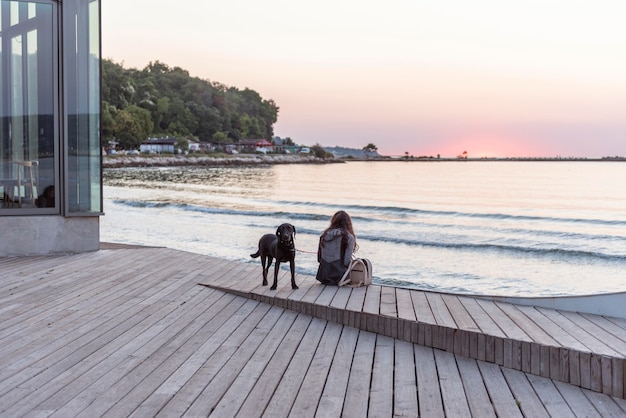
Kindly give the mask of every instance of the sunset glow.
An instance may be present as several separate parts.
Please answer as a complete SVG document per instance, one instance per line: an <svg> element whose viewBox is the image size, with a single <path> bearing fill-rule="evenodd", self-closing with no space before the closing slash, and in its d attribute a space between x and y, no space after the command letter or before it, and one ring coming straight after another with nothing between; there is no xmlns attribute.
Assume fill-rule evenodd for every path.
<svg viewBox="0 0 626 418"><path fill-rule="evenodd" d="M273 0L258 2L243 0L213 4L191 0L178 8L163 0L109 0L103 3L103 56L139 69L156 60L188 70L192 75L240 88L252 88L281 107L274 134L291 138L298 143L360 148L372 141L384 155L406 154L454 156L465 147L471 156L555 156L598 157L608 155L626 155L626 53L626 27L622 21L626 13L626 3L609 0L586 2L560 0L499 2L494 0L425 2L323 1L306 4ZM149 8L150 18L143 15Z"/></svg>

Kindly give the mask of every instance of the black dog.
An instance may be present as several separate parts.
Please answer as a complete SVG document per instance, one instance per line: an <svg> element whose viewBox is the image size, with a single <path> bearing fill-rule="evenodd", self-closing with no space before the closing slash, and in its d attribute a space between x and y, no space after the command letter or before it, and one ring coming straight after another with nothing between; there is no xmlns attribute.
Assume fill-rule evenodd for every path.
<svg viewBox="0 0 626 418"><path fill-rule="evenodd" d="M273 284L270 290L275 290L277 287L277 280L280 262L290 262L291 280L291 285L292 289L299 289L295 282L295 250L294 239L296 231L295 227L288 223L283 223L278 227L275 235L271 234L267 234L261 237L259 241L259 248L257 252L250 255L253 258L261 257L261 261L263 270L263 284L265 287L268 283L267 278L268 272L274 258L276 259Z"/></svg>

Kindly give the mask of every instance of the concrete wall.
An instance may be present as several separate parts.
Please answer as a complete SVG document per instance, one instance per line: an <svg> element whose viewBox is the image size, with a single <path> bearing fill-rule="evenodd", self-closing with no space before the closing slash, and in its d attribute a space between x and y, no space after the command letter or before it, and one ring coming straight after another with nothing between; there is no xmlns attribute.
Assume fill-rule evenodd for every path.
<svg viewBox="0 0 626 418"><path fill-rule="evenodd" d="M61 253L74 253L90 251L95 251L99 249L99 216L66 218L59 216L1 216L0 221L0 256L8 256L41 255Z"/></svg>

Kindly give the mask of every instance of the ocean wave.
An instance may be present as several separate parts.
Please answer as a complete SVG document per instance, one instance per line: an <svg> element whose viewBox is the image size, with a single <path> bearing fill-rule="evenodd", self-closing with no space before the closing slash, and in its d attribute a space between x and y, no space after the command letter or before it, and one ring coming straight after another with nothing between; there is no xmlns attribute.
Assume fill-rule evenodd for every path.
<svg viewBox="0 0 626 418"><path fill-rule="evenodd" d="M484 243L460 242L451 242L433 241L392 237L394 238L369 235L369 236L361 234L358 239L376 242L381 242L418 247L426 247L483 252L488 251L507 253L526 254L538 257L543 257L565 259L579 259L587 258L600 259L608 261L626 262L626 255L601 253L601 252L559 248L537 248L524 246Z"/></svg>
<svg viewBox="0 0 626 418"><path fill-rule="evenodd" d="M413 215L418 216L443 217L492 219L497 220L508 220L541 221L575 223L585 223L599 225L617 226L622 225L626 226L626 221L601 219L577 218L548 217L525 215L516 215L500 213L483 213L452 211L443 211L419 209L394 206L362 205L355 204L351 205L313 202L279 201L271 203L285 205L319 207L330 208L338 210L361 212L370 212L382 214L395 214L403 216ZM367 220L372 219L369 217L363 217L360 219Z"/></svg>
<svg viewBox="0 0 626 418"><path fill-rule="evenodd" d="M626 226L626 221L601 219L548 217L494 213L479 213L452 211L442 211L426 210L392 206L354 205L345 205L310 202L278 201L269 201L265 203L284 208L292 206L316 208L324 208L354 212L352 219L367 222L385 222L384 218L380 219L376 215L402 214L409 215L448 218L475 218L495 220L508 220L562 223L577 223L593 225L616 226ZM153 207L160 208L171 206L182 210L218 214L251 216L274 216L279 215L288 217L292 219L317 220L330 218L329 211L322 213L303 213L288 211L251 211L201 206L175 202L161 202L125 200L117 199L115 203L129 206L147 208ZM392 220L386 220L390 222L397 222Z"/></svg>
<svg viewBox="0 0 626 418"><path fill-rule="evenodd" d="M619 235L595 234L547 229L533 229L504 227L499 223L475 225L465 225L460 223L440 222L434 224L427 221L409 221L393 220L371 216L360 216L355 214L352 220L361 224L371 224L370 231L381 231L367 235L359 234L359 238L377 242L386 242L394 244L448 248L511 251L541 254L560 254L575 257L595 257L613 259L623 259L624 255L606 254L596 251L585 251L557 248L551 249L535 248L530 245L541 245L544 237L555 238L565 246L571 245L572 241L589 242L611 242L614 248L626 247L626 237ZM180 203L118 199L113 201L117 204L138 208L173 209L195 213L255 218L279 218L296 224L300 234L318 235L320 230L297 225L296 221L329 221L329 216L325 214L308 212L248 210L202 206ZM461 231L476 231L494 236L517 237L523 245L503 245L487 243L473 243L477 237L471 235L454 235ZM406 233L399 236L387 236L402 231L418 231L422 230L427 231L445 231L439 241L429 241L406 237ZM438 212L430 211L431 214L441 214L454 212ZM553 219L553 218L538 218L534 219ZM547 226L552 222L545 222ZM283 205L286 210L290 208Z"/></svg>

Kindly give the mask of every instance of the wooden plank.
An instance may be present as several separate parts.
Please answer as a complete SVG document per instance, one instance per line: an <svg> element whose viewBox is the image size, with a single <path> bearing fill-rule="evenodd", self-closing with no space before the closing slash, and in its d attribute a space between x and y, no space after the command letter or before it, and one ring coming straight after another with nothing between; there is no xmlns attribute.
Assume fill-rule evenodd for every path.
<svg viewBox="0 0 626 418"><path fill-rule="evenodd" d="M277 289L272 290L271 287L273 283L274 270L272 266L268 275L268 286L263 286L261 281L258 286L252 289L251 292L253 294L261 301L266 303L270 303L269 301L273 300L278 292L286 286L290 286L290 277L288 272L284 269L279 270L277 284Z"/></svg>
<svg viewBox="0 0 626 418"><path fill-rule="evenodd" d="M496 417L495 411L488 394L479 370L476 361L462 356L456 356L457 365L467 400L470 410L472 416L484 418Z"/></svg>
<svg viewBox="0 0 626 418"><path fill-rule="evenodd" d="M620 356L621 354L614 350L590 333L592 331L596 331L595 327L588 331L585 329L579 326L568 317L557 311L543 308L538 308L536 309L549 319L561 329L576 339L582 346L581 351L590 351L599 355L612 356ZM564 344L565 347L572 348L576 348L576 347L568 344Z"/></svg>
<svg viewBox="0 0 626 418"><path fill-rule="evenodd" d="M514 397L506 382L501 370L500 366L490 363L479 361L477 363L483 377L484 383L498 417L523 417Z"/></svg>
<svg viewBox="0 0 626 418"><path fill-rule="evenodd" d="M306 333L300 343L284 374L280 376L280 381L264 412L265 416L278 417L288 417L293 404L300 390L306 388L300 388L305 377L320 341L326 326L326 321L314 318L311 322ZM162 416L164 417L173 416L166 411ZM179 413L182 417L184 410Z"/></svg>
<svg viewBox="0 0 626 418"><path fill-rule="evenodd" d="M393 403L394 405L394 416L416 417L419 415L417 391L417 384L415 372L415 358L413 344L403 341L395 340L395 349L393 393L394 397Z"/></svg>
<svg viewBox="0 0 626 418"><path fill-rule="evenodd" d="M315 314L315 301L324 290L326 286L320 284L318 285L314 285L307 289L305 293L300 300L300 303L305 305L301 312L306 314L314 316Z"/></svg>
<svg viewBox="0 0 626 418"><path fill-rule="evenodd" d="M290 293L286 298L285 302L288 309L304 313L307 309L305 303L301 303L301 300L307 293L312 287L318 288L322 285L313 278L309 276L304 276L304 279L299 284L299 288Z"/></svg>
<svg viewBox="0 0 626 418"><path fill-rule="evenodd" d="M352 363L359 333L357 329L349 327L344 327L336 349L318 406L318 415L331 416L341 416L348 383L349 373Z"/></svg>
<svg viewBox="0 0 626 418"><path fill-rule="evenodd" d="M433 339L433 347L436 348L453 352L454 348L453 343L453 331L457 329L456 323L443 300L442 295L434 293L426 293L426 298L427 298L433 314L436 323L438 327L434 328Z"/></svg>
<svg viewBox="0 0 626 418"><path fill-rule="evenodd" d="M213 287L231 291L236 294L250 298L259 287L261 284L261 277L256 268L251 268L251 266L246 266L246 269L239 273L238 274L238 279L235 284L232 278L233 270L228 268L227 266L224 266L224 273L221 273L223 280L219 283L214 283Z"/></svg>
<svg viewBox="0 0 626 418"><path fill-rule="evenodd" d="M97 274L99 272L86 268L86 261L91 259L85 253L80 256L66 256L45 258L44 265L39 266L33 261L32 265L28 264L29 257L15 259L20 261L17 271L13 272L9 271L3 272L4 276L1 283L6 283L7 287L3 289L3 299L4 303L19 300L24 301L24 299L43 291L48 298L62 291L64 284L74 281L76 276L85 276L86 271ZM7 318L5 317L0 317L0 321ZM124 264L123 258L119 263ZM82 284L78 281L77 286Z"/></svg>
<svg viewBox="0 0 626 418"><path fill-rule="evenodd" d="M612 396L622 398L626 397L624 384L626 376L625 377L624 368L626 365L626 360L619 358L612 358L612 387L611 392L605 392Z"/></svg>
<svg viewBox="0 0 626 418"><path fill-rule="evenodd" d="M36 385L35 381L52 378L47 384L48 391L42 390L34 392L33 396L23 399L20 406L14 405L17 411L20 408L29 409L36 405L45 410L58 408L61 404L69 401L90 386L93 381L98 382L100 378L131 369L142 363L140 349L149 350L145 346L149 341L153 341L161 335L164 328L160 325L166 323L163 316L167 311L162 310L155 315L151 315L139 324L143 332L139 332L139 337L127 332L116 338L117 334L111 334L112 338L106 338L104 347L99 344L85 346L84 354L88 357L81 357L81 352L73 352L67 357L30 380L29 384ZM168 314L169 324L173 324L173 320L183 318L185 313L181 310ZM58 374L55 368L66 369L66 364L75 364L70 369L71 373ZM153 345L149 345L151 354L160 346L156 341ZM197 303L190 303L190 308L199 305L203 311L207 308ZM64 388L62 394L56 393L59 386ZM178 333L176 327L170 327L172 333ZM191 283L193 291L199 289ZM168 309L176 309L171 304ZM179 326L186 321L178 321ZM124 367L120 367L120 362L124 362ZM95 389L96 393L100 386L96 385ZM95 351L90 347L98 347Z"/></svg>
<svg viewBox="0 0 626 418"><path fill-rule="evenodd" d="M339 324L345 325L349 325L349 313L345 310L351 294L352 288L347 287L343 287L338 289L336 294L330 304L331 311L330 316L330 320Z"/></svg>
<svg viewBox="0 0 626 418"><path fill-rule="evenodd" d="M388 337L379 335L376 340L374 360L371 382L369 410L367 415L377 417L388 417L393 415L393 392L388 389L393 387L394 357L394 340Z"/></svg>
<svg viewBox="0 0 626 418"><path fill-rule="evenodd" d="M436 321L425 292L417 291L411 291L411 297L415 311L416 321L434 325L438 323Z"/></svg>
<svg viewBox="0 0 626 418"><path fill-rule="evenodd" d="M98 358L102 352L111 352L117 354L124 345L132 342L136 344L155 334L150 334L145 331L158 332L159 328L155 326L165 312L171 312L176 309L176 305L172 304L150 306L146 308L141 305L134 303L135 311L130 311L128 320L109 327L109 320L100 326L96 323L91 330L79 338L74 338L72 342L55 351L53 355L44 354L45 347L41 348L41 356L37 363L41 363L41 368L34 365L29 366L27 373L22 372L12 378L2 380L2 385L8 387L18 387L20 383L28 380L31 387L36 387L46 384L68 366L78 361L77 367L91 367L89 358ZM190 282L191 288L196 296L198 288ZM41 391L36 396L44 396L45 392ZM170 315L173 320L177 315ZM5 396L12 396L10 392Z"/></svg>
<svg viewBox="0 0 626 418"><path fill-rule="evenodd" d="M428 301L434 318L437 325L452 328L457 328L457 325L453 317L444 300L443 295L434 293L426 293L426 297Z"/></svg>
<svg viewBox="0 0 626 418"><path fill-rule="evenodd" d="M314 302L316 307L315 310L315 316L322 319L329 320L330 318L330 311L329 307L331 302L335 296L337 292L338 288L337 286L324 286L324 288L318 297Z"/></svg>
<svg viewBox="0 0 626 418"><path fill-rule="evenodd" d="M615 402L625 415L626 417L626 399L620 397L620 398L615 397L611 397L611 399L614 403Z"/></svg>
<svg viewBox="0 0 626 418"><path fill-rule="evenodd" d="M419 416L436 418L439 417L445 417L441 391L439 385L433 382L439 382L435 361L433 349L414 344L416 373L419 405Z"/></svg>
<svg viewBox="0 0 626 418"><path fill-rule="evenodd" d="M452 317L453 321L458 328L462 330L474 331L475 332L480 331L480 328L477 324L474 319L465 308L458 296L454 295L447 295L443 294L442 298L448 310Z"/></svg>
<svg viewBox="0 0 626 418"><path fill-rule="evenodd" d="M375 285L369 285L367 289L363 306L363 313L366 314L361 316L361 323L360 328L371 332L381 332L379 320L380 302L381 286Z"/></svg>
<svg viewBox="0 0 626 418"><path fill-rule="evenodd" d="M591 390L598 392L600 392L602 388L602 374L601 361L601 357L592 352L590 360L591 378Z"/></svg>
<svg viewBox="0 0 626 418"><path fill-rule="evenodd" d="M262 414L269 402L307 329L312 317L300 315L295 320L280 344L273 350L272 344L263 344L263 351L259 350L243 370L225 395L220 401L213 412L219 416L241 416L250 417ZM241 395L248 393L247 397ZM241 402L241 408L237 407Z"/></svg>
<svg viewBox="0 0 626 418"><path fill-rule="evenodd" d="M278 321L286 311L279 308L272 307L258 325L249 335L244 342L228 360L202 392L191 406L187 412L190 415L206 415L207 411L213 410L255 353L263 345L264 347L271 346L276 347L276 342L286 331L291 325L295 316L292 312L288 317L289 321ZM264 350L261 355L268 355L268 352Z"/></svg>
<svg viewBox="0 0 626 418"><path fill-rule="evenodd" d="M206 340L180 367L161 383L151 396L157 398L161 403L154 402L154 406L160 406L159 412L168 416L179 416L187 409L202 390L203 386L202 382L207 383L211 378L208 368L219 365L218 370L234 352L238 344L241 344L267 312L269 307L250 300L243 300L239 298L238 303L244 302L234 314L227 316L223 325L213 334L208 336ZM91 405L88 412L95 413L97 403ZM225 344L231 348L227 351L222 348ZM152 399L148 397L144 403L151 403Z"/></svg>
<svg viewBox="0 0 626 418"><path fill-rule="evenodd" d="M498 303L497 306L524 332L516 337L522 341L533 342L545 345L555 346L559 344L547 333L519 309L517 305L505 303Z"/></svg>
<svg viewBox="0 0 626 418"><path fill-rule="evenodd" d="M580 315L589 321L595 324L602 329L611 334L616 338L625 343L626 343L626 320L622 320L614 318L609 318L597 315L587 314L581 313Z"/></svg>
<svg viewBox="0 0 626 418"><path fill-rule="evenodd" d="M359 288L354 288L350 294L350 297L347 303L346 307L347 321L346 325L354 327L360 327L361 321L361 313L363 309L367 288L365 287L361 287Z"/></svg>
<svg viewBox="0 0 626 418"><path fill-rule="evenodd" d="M399 321L398 323L397 336L407 342L417 342L417 327L416 318L410 291L407 289L396 288L396 295Z"/></svg>
<svg viewBox="0 0 626 418"><path fill-rule="evenodd" d="M0 329L5 337L12 331L18 330L24 327L25 321L38 315L42 320L52 312L58 312L59 308L73 303L62 292L66 291L70 294L79 295L81 291L92 291L98 288L102 288L103 284L89 279L84 271L78 271L71 273L65 273L61 268L53 273L44 274L36 281L28 280L28 283L21 283L10 289L3 299L4 305L14 304L14 308L10 310L4 310L0 320ZM65 288L66 283L73 283L77 276L86 277L86 280L75 283L77 289ZM105 276L105 272L92 272L93 276Z"/></svg>
<svg viewBox="0 0 626 418"><path fill-rule="evenodd" d="M388 286L382 286L381 289L380 308L379 327L379 332L384 335L394 338L398 336L397 306L395 288Z"/></svg>
<svg viewBox="0 0 626 418"><path fill-rule="evenodd" d="M591 335L617 353L617 356L626 357L626 331L624 334L624 340L613 333L614 331L619 333L620 328L615 328L611 327L612 323L604 318L599 316L583 315L577 313L561 311L560 314L571 321L576 323L577 327L584 329L586 333ZM609 325L609 330L613 328L613 332L607 330L597 323ZM598 323L588 319L593 317Z"/></svg>
<svg viewBox="0 0 626 418"><path fill-rule="evenodd" d="M582 389L573 385L557 381L554 381L553 383L563 398L567 403L571 409L579 417L600 418L601 416L594 406L584 394Z"/></svg>
<svg viewBox="0 0 626 418"><path fill-rule="evenodd" d="M626 416L626 411L613 399L607 395L596 392L583 389L582 391L589 400L594 406L598 412L602 417L622 417Z"/></svg>
<svg viewBox="0 0 626 418"><path fill-rule="evenodd" d="M396 291L397 308L398 318L413 321L417 320L415 313L411 296L411 291L407 289L397 288Z"/></svg>
<svg viewBox="0 0 626 418"><path fill-rule="evenodd" d="M349 380L344 402L342 416L358 418L368 416L369 396L377 334L364 331L360 331L354 354L352 366L350 370Z"/></svg>
<svg viewBox="0 0 626 418"><path fill-rule="evenodd" d="M380 315L387 316L394 318L398 318L398 313L396 301L396 292L394 287L388 286L381 286L380 305L380 309L379 311Z"/></svg>
<svg viewBox="0 0 626 418"><path fill-rule="evenodd" d="M502 368L501 370L512 393L518 405L524 416L529 417L538 418L545 417L547 418L551 416L544 407L528 379L527 375L522 372L505 368Z"/></svg>
<svg viewBox="0 0 626 418"><path fill-rule="evenodd" d="M479 328L457 296L453 295L442 295L443 300L445 303L459 329L459 331L453 334L454 353L466 356L466 357L470 356L470 351L477 352L477 347L470 347L470 334L475 338L477 332L481 332ZM478 357L476 352L474 358ZM473 344L476 345L477 341Z"/></svg>
<svg viewBox="0 0 626 418"><path fill-rule="evenodd" d="M88 269L85 265L85 271L75 273L64 279L47 277L37 289L29 289L27 299L20 299L21 307L8 313L11 319L2 322L1 327L5 342L13 333L29 328L31 324L39 324L45 322L52 312L67 310L71 312L76 311L85 306L84 301L89 300L93 306L101 298L119 297L118 292L126 292L126 287L134 286L139 280L149 275L149 269L130 281L117 281L117 279L129 274L123 271L113 272L109 269L100 270ZM64 288L65 283L70 283L77 278L80 278L75 285L68 289ZM150 265L149 257L144 266ZM122 269L124 264L121 259ZM111 286L112 281L116 286ZM54 281L49 283L48 279ZM52 285L54 290L50 289Z"/></svg>
<svg viewBox="0 0 626 418"><path fill-rule="evenodd" d="M476 301L489 316L498 326L502 331L506 337L523 341L533 341L517 324L514 320L510 318L502 308L506 309L511 304L502 304L484 300L478 299Z"/></svg>
<svg viewBox="0 0 626 418"><path fill-rule="evenodd" d="M163 248L124 250L49 258L27 263L0 260L0 269L6 264L19 275L0 282L0 287L10 290L0 298L0 416L42 415L79 416L158 416L207 415L220 401L226 415L307 416L326 413L319 403L324 390L335 396L330 383L347 382L340 415L362 416L377 413L377 406L384 406L385 414L420 416L444 415L444 395L446 408L462 401L457 392L462 392L472 416L492 416L490 402L501 417L514 403L513 396L494 396L494 387L505 392L498 380L473 360L455 356L457 372L452 362L442 363L438 374L433 350L390 338L376 349L376 334L343 327L234 296L247 286L258 287L260 269L257 264L226 261ZM472 298L440 295L453 317L465 309L481 332L448 328L434 337L454 342L453 349L467 355L487 358L524 369L578 382L582 386L624 397L623 320L563 312L556 316L550 311L540 315L556 318L554 326L571 334L581 327L598 342L616 351L620 357L507 338L494 319ZM338 289L328 305L331 319L360 324L362 318L381 333L431 343L435 319L425 292L378 288L378 313L361 314L368 289ZM626 415L626 401L547 380L553 386L547 399L523 400L519 406L527 411L541 410L542 403L559 414L564 405L581 414L601 416ZM307 275L299 283L309 283L309 287L292 292L286 272L281 271L279 291L253 294L277 306L313 309L324 288ZM341 357L336 354L340 334L358 333L356 344ZM509 391L520 390L509 376L529 378L511 370L497 368ZM396 317L379 315L385 310L383 301L394 290ZM216 277L233 295L196 284ZM512 319L531 320L517 307L503 308ZM340 329L334 345L326 329ZM338 396L327 409L337 415ZM534 331L520 323L516 324L533 336ZM462 384L462 391L444 388ZM308 294L312 301L298 304ZM439 359L452 356L438 351ZM290 325L286 317L296 315ZM417 321L431 317L431 323ZM164 266L161 260L172 260Z"/></svg>
<svg viewBox="0 0 626 418"><path fill-rule="evenodd" d="M434 350L435 359L439 376L439 383L443 400L444 409L447 416L462 417L471 417L469 405L465 393L458 369L457 368L454 354L438 350Z"/></svg>
<svg viewBox="0 0 626 418"><path fill-rule="evenodd" d="M590 351L586 347L575 338L547 317L538 309L534 307L518 305L517 308L546 332L559 346L586 352Z"/></svg>
<svg viewBox="0 0 626 418"><path fill-rule="evenodd" d="M381 286L372 285L365 288L367 289L366 293L363 306L363 312L367 313L376 314L376 315L380 313L380 308Z"/></svg>
<svg viewBox="0 0 626 418"><path fill-rule="evenodd" d="M330 304L331 307L338 309L345 310L351 295L353 289L348 287L342 287L337 290L335 295Z"/></svg>
<svg viewBox="0 0 626 418"><path fill-rule="evenodd" d="M543 377L531 375L527 375L529 381L532 386L545 407L550 416L567 417L575 417L574 413L568 404L557 389L552 381Z"/></svg>
<svg viewBox="0 0 626 418"><path fill-rule="evenodd" d="M306 389L299 392L297 396L290 412L290 416L314 416L321 396L332 361L343 327L332 323L328 323L314 357L308 368L307 373L301 386Z"/></svg>
<svg viewBox="0 0 626 418"><path fill-rule="evenodd" d="M225 339L230 337L237 326L241 326L243 321L258 304L228 295L233 300L223 309L207 313L212 319L201 328L188 327L171 339L169 344L159 346L155 340L152 345L156 350L151 353L139 354L135 357L137 364L133 367L114 368L97 380L97 385L89 387L73 400L56 411L62 415L78 411L87 416L105 413L112 405L111 398L122 399L120 403L126 405L126 412L132 411L132 406L141 404L140 413L153 416L158 410L176 394L201 366L207 357L211 356ZM211 330L218 327L219 331L212 335ZM120 407L119 412L125 410Z"/></svg>

